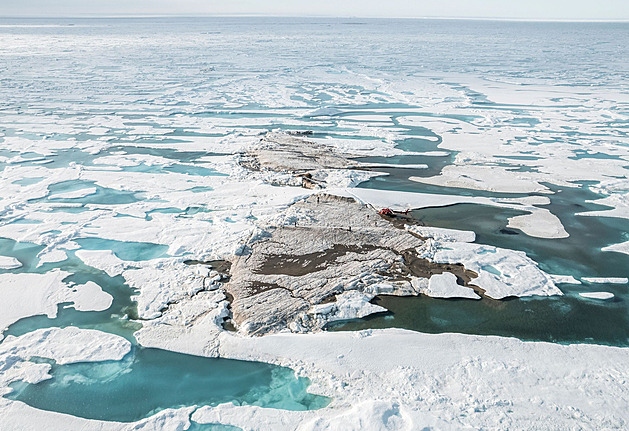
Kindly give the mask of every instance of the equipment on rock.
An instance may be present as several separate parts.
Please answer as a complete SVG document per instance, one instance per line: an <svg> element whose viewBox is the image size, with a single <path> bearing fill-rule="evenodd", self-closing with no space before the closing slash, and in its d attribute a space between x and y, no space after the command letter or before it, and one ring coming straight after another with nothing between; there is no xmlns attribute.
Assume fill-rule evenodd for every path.
<svg viewBox="0 0 629 431"><path fill-rule="evenodd" d="M408 214L410 210L408 209L404 211L394 211L389 208L384 208L379 211L379 214L385 216L390 217L394 217L396 213L399 214L401 214L408 215Z"/></svg>

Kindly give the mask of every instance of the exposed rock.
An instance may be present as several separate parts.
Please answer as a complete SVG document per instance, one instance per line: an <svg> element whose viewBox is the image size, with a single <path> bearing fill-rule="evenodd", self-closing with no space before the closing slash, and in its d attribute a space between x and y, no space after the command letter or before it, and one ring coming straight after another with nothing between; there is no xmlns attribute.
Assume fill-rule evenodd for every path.
<svg viewBox="0 0 629 431"><path fill-rule="evenodd" d="M315 143L283 133L268 133L256 144L241 156L240 163L247 168L254 170L270 170L278 172L290 172L294 173L305 172L321 169L345 169L356 166L359 164L348 159L351 155L340 154L335 148L319 143Z"/></svg>
<svg viewBox="0 0 629 431"><path fill-rule="evenodd" d="M352 177L359 177L361 181L373 176L382 175L378 173L356 172L354 170L369 171L369 168L351 159L358 156L356 155L342 153L337 149L325 144L311 142L300 137L302 135L270 132L266 134L258 143L253 145L249 150L241 155L239 161L242 166L254 171L270 171L280 173L289 174L289 180L277 177L273 180L280 185L290 185L313 189L325 188L330 185L331 179L335 183L340 180L334 174Z"/></svg>
<svg viewBox="0 0 629 431"><path fill-rule="evenodd" d="M420 294L411 281L447 271L457 274L461 282L470 280L475 274L464 270L460 265L436 264L418 258L414 249L423 243L421 239L404 229L400 229L380 216L371 208L358 203L352 199L322 194L312 196L293 205L262 232L258 232L246 245L242 254L232 261L231 279L224 287L232 297L233 322L241 333L258 335L289 329L297 332L321 330L329 321L357 317L383 310L368 303L377 294L401 295L415 295Z"/></svg>

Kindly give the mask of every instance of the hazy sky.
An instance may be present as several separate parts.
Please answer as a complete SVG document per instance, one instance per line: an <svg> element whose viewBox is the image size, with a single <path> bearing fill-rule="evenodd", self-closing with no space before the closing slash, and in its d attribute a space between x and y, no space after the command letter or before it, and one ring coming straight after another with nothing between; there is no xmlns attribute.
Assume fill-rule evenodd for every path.
<svg viewBox="0 0 629 431"><path fill-rule="evenodd" d="M252 14L306 16L409 17L477 17L531 19L598 19L629 20L629 0L0 0L0 16L78 16L82 15L163 14L203 15L218 14Z"/></svg>

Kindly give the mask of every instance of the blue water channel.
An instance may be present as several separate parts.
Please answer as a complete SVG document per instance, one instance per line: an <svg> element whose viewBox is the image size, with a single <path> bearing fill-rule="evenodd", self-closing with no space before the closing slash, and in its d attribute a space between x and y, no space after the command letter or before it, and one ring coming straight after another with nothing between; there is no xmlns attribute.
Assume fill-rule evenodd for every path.
<svg viewBox="0 0 629 431"><path fill-rule="evenodd" d="M110 277L103 271L87 266L69 250L67 260L59 263L48 263L37 268L37 254L44 248L34 244L0 238L0 254L17 258L25 266L11 270L0 270L0 273L46 272L56 268L72 273L64 281L70 284L82 284L92 280L115 299L106 311L80 312L59 303L57 317L51 319L43 315L25 318L11 325L3 334L19 336L40 328L74 326L86 329L96 329L116 334L126 338L134 344L132 352L121 361L59 365L52 362L51 379L35 384L14 382L9 398L22 401L34 407L91 419L128 422L145 418L163 409L187 406L211 406L226 402L292 410L319 409L330 403L328 398L307 393L310 380L296 377L294 372L288 368L257 362L201 357L157 349L147 349L135 345L134 332L141 328L135 304L130 298L134 291L126 285L122 276ZM124 242L88 238L77 240L84 249L112 250L122 258L131 261L140 261L160 256L156 244Z"/></svg>

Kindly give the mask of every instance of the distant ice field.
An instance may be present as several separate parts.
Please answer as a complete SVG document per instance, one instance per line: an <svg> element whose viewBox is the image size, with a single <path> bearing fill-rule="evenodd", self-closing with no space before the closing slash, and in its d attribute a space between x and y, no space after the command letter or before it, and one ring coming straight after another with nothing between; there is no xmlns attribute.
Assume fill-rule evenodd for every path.
<svg viewBox="0 0 629 431"><path fill-rule="evenodd" d="M376 299L390 312L340 324L340 330L395 327L433 333L457 332L556 342L629 346L629 290L621 281L629 277L629 24L272 18L0 19L0 309L2 337L21 337L45 328L74 326L118 335L138 347L135 332L156 322L167 308L199 293L198 282L204 277L182 263L187 259L210 260L232 256L261 223L271 220L291 204L311 192L300 188L275 186L271 174L249 172L238 164L237 155L269 131L312 131L306 138L350 153L386 175L373 177L357 187L419 194L413 216L427 226L475 232L475 244L525 253L545 273L553 276L563 296L477 300L426 297ZM326 403L305 392L308 382L259 363L246 363L258 380L236 379L244 364L222 362L225 378L238 380L239 394L153 398L136 412L121 407L109 418L106 412L65 410L54 399L75 396L68 382L90 374L84 365L54 366L41 400L23 375L20 383L0 381L1 394L10 387L24 393L10 396L39 408L102 420L143 420L186 403L212 403L232 397L240 402L261 405L291 410L322 408ZM100 373L134 372L109 385L117 391L156 370L173 370L172 355L139 350L140 355L97 365ZM213 319L222 319L224 298L212 295ZM217 346L206 345L194 354L216 356ZM330 185L343 188L354 184L349 174ZM197 365L195 356L177 353L176 360ZM85 304L87 291L101 296L98 304ZM441 204L421 204L429 195L439 195ZM103 382L82 392L97 395ZM195 365L200 381L213 381ZM13 298L24 298L25 307L13 307ZM149 358L154 369L141 369ZM500 272L504 280L519 275ZM34 279L42 289L29 289ZM185 381L193 394L195 381Z"/></svg>

